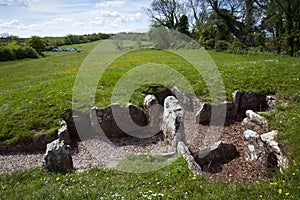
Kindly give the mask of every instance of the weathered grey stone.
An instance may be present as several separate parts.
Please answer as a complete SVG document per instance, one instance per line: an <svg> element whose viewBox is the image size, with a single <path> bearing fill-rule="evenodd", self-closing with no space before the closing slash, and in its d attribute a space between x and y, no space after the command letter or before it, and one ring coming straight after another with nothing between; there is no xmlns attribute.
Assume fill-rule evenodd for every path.
<svg viewBox="0 0 300 200"><path fill-rule="evenodd" d="M201 106L200 110L196 113L196 122L198 123L202 123L210 121L211 117L211 105L208 105L210 104L204 102Z"/></svg>
<svg viewBox="0 0 300 200"><path fill-rule="evenodd" d="M181 156L187 161L188 167L192 172L194 176L196 176L202 173L202 170L200 166L195 162L194 158L191 154L191 153L185 143L180 141L179 143L178 141L177 151L179 153L177 154Z"/></svg>
<svg viewBox="0 0 300 200"><path fill-rule="evenodd" d="M250 92L237 92L233 94L237 95L236 96L234 99L236 104L238 101L238 113L244 113L246 110L261 111L265 110L268 106L267 107L266 97L265 95L257 94Z"/></svg>
<svg viewBox="0 0 300 200"><path fill-rule="evenodd" d="M152 133L159 133L161 128L163 113L163 108L158 102L158 101L154 95L147 95L144 100L144 105L143 105L147 120L149 131Z"/></svg>
<svg viewBox="0 0 300 200"><path fill-rule="evenodd" d="M57 139L47 145L47 149L45 154L44 156L43 163L42 167L43 171L64 171L73 169L73 163L70 151L70 146L64 144L64 141Z"/></svg>
<svg viewBox="0 0 300 200"><path fill-rule="evenodd" d="M275 141L275 138L278 133L278 131L274 130L273 131L263 134L260 136L262 140L269 148L272 153L276 156L277 162L277 166L279 166L281 173L285 169L289 162L287 157L283 155L283 153L279 146L278 142Z"/></svg>
<svg viewBox="0 0 300 200"><path fill-rule="evenodd" d="M144 112L140 110L137 106L131 104L127 106L122 106L119 104L113 104L106 108L97 108L93 107L90 111L91 123L94 128L98 131L100 131L110 137L125 137L130 135L138 137L140 132L143 128L143 127L147 125L146 116ZM100 123L101 130L98 129L97 123Z"/></svg>
<svg viewBox="0 0 300 200"><path fill-rule="evenodd" d="M227 163L236 158L240 156L236 148L233 144L228 144L224 142L220 141L210 147L205 149L200 149L198 153L195 158L195 160L201 167L204 171L213 172L220 172L222 168L221 165Z"/></svg>
<svg viewBox="0 0 300 200"><path fill-rule="evenodd" d="M164 134L166 143L171 146L169 151L176 151L178 142L181 141L185 141L183 122L184 118L184 113L181 106L180 106L178 101L175 97L171 96L170 96L165 99L164 108L163 121L162 126L162 130Z"/></svg>
<svg viewBox="0 0 300 200"><path fill-rule="evenodd" d="M271 167L276 167L277 163L277 158L274 152L269 144L264 141L259 134L254 131L250 130L246 130L244 133L245 139L245 160L252 164L256 169L262 172Z"/></svg>
<svg viewBox="0 0 300 200"><path fill-rule="evenodd" d="M61 118L59 124L61 127L58 131L58 138L60 141L64 141L64 144L69 145L71 144L71 141L67 125L66 121L62 119Z"/></svg>
<svg viewBox="0 0 300 200"><path fill-rule="evenodd" d="M252 130L258 133L262 134L268 132L268 125L267 120L263 117L256 113L251 110L247 110L246 112L246 116L247 116L242 122L242 124L246 130L247 129Z"/></svg>
<svg viewBox="0 0 300 200"><path fill-rule="evenodd" d="M276 97L273 95L268 95L266 96L266 100L268 107L269 107L273 109L276 107Z"/></svg>

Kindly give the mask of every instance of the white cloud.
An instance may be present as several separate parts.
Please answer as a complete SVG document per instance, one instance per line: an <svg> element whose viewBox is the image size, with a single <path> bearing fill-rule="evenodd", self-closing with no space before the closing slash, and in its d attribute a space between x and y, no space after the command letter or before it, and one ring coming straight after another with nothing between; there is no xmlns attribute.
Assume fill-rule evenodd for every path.
<svg viewBox="0 0 300 200"><path fill-rule="evenodd" d="M102 10L100 11L95 13L95 15L103 17L120 17L121 15L119 12L115 11Z"/></svg>
<svg viewBox="0 0 300 200"><path fill-rule="evenodd" d="M3 6L11 6L15 5L20 6L29 7L31 4L32 3L28 0L0 0L0 5Z"/></svg>
<svg viewBox="0 0 300 200"><path fill-rule="evenodd" d="M117 7L120 7L125 5L125 1L117 0L106 0L108 1L104 1L97 3L96 4L96 8L106 8L115 7L113 8Z"/></svg>
<svg viewBox="0 0 300 200"><path fill-rule="evenodd" d="M5 22L1 24L0 25L1 28L5 28L9 29L14 28L18 28L23 27L23 24L17 19L13 19L7 22Z"/></svg>
<svg viewBox="0 0 300 200"><path fill-rule="evenodd" d="M0 7L1 18L0 21L0 32L6 32L12 35L17 35L21 37L31 37L32 35L47 36L64 36L68 34L83 34L103 32L110 33L116 33L118 32L147 29L149 22L146 14L141 11L141 7L149 5L151 1L121 0L112 0L104 1L98 0L97 5L94 0L86 1L80 0L75 0L70 2L65 0L26 0L31 3L31 6L27 8L16 8L16 6ZM20 1L6 0L11 5L12 2L18 2ZM1 4L5 1L0 0Z"/></svg>

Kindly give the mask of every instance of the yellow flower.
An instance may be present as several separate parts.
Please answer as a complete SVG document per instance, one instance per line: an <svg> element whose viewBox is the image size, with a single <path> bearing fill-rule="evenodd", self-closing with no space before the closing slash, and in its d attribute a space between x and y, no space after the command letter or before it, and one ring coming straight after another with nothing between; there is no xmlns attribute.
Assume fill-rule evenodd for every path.
<svg viewBox="0 0 300 200"><path fill-rule="evenodd" d="M276 187L277 183L278 182L270 182L270 185L275 185Z"/></svg>
<svg viewBox="0 0 300 200"><path fill-rule="evenodd" d="M295 160L293 160L293 165L296 166L297 165Z"/></svg>
<svg viewBox="0 0 300 200"><path fill-rule="evenodd" d="M293 173L291 174L294 176L297 174Z"/></svg>
<svg viewBox="0 0 300 200"><path fill-rule="evenodd" d="M291 193L287 192L285 194L286 196L290 196L288 195Z"/></svg>
<svg viewBox="0 0 300 200"><path fill-rule="evenodd" d="M59 181L60 179L60 177L58 177L57 176L56 181Z"/></svg>
<svg viewBox="0 0 300 200"><path fill-rule="evenodd" d="M282 180L282 183L285 183L285 180Z"/></svg>
<svg viewBox="0 0 300 200"><path fill-rule="evenodd" d="M260 195L260 198L263 198L263 195Z"/></svg>
<svg viewBox="0 0 300 200"><path fill-rule="evenodd" d="M196 180L198 178L194 176L193 175L192 180Z"/></svg>
<svg viewBox="0 0 300 200"><path fill-rule="evenodd" d="M278 193L281 194L282 193L282 189L280 189L282 188L278 189Z"/></svg>
<svg viewBox="0 0 300 200"><path fill-rule="evenodd" d="M286 165L286 169L289 169L289 165L287 163Z"/></svg>

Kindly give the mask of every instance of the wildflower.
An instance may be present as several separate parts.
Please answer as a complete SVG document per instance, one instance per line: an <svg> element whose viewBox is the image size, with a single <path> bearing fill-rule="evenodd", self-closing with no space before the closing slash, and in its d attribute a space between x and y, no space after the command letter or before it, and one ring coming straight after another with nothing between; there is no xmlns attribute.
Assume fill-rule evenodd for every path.
<svg viewBox="0 0 300 200"><path fill-rule="evenodd" d="M290 196L288 195L291 193L287 192L285 194L286 196Z"/></svg>
<svg viewBox="0 0 300 200"><path fill-rule="evenodd" d="M58 177L57 176L56 181L59 181L60 179L60 177Z"/></svg>
<svg viewBox="0 0 300 200"><path fill-rule="evenodd" d="M289 169L289 165L287 163L286 165L286 169Z"/></svg>
<svg viewBox="0 0 300 200"><path fill-rule="evenodd" d="M297 165L295 160L293 160L293 165L296 166Z"/></svg>
<svg viewBox="0 0 300 200"><path fill-rule="evenodd" d="M285 183L285 180L282 180L282 183Z"/></svg>
<svg viewBox="0 0 300 200"><path fill-rule="evenodd" d="M291 174L294 176L297 174L293 173Z"/></svg>
<svg viewBox="0 0 300 200"><path fill-rule="evenodd" d="M282 188L278 189L278 193L281 194L282 194L282 189L280 189Z"/></svg>
<svg viewBox="0 0 300 200"><path fill-rule="evenodd" d="M270 185L275 185L276 187L277 183L278 182L270 182Z"/></svg>
<svg viewBox="0 0 300 200"><path fill-rule="evenodd" d="M261 198L263 198L263 195L258 196Z"/></svg>
<svg viewBox="0 0 300 200"><path fill-rule="evenodd" d="M194 176L193 175L192 180L196 180L198 178Z"/></svg>

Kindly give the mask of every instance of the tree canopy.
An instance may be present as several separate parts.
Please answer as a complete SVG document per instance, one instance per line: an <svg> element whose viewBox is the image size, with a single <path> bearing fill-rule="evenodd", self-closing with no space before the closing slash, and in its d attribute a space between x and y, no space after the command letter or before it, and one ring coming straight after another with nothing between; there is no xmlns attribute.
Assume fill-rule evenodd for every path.
<svg viewBox="0 0 300 200"><path fill-rule="evenodd" d="M178 31L191 36L196 39L204 46L208 48L215 48L215 45L221 41L226 43L233 48L238 44L239 48L246 49L257 49L261 51L271 51L279 53L285 53L292 56L300 54L300 0L153 0L151 6L145 9L152 21L152 26L159 26Z"/></svg>

